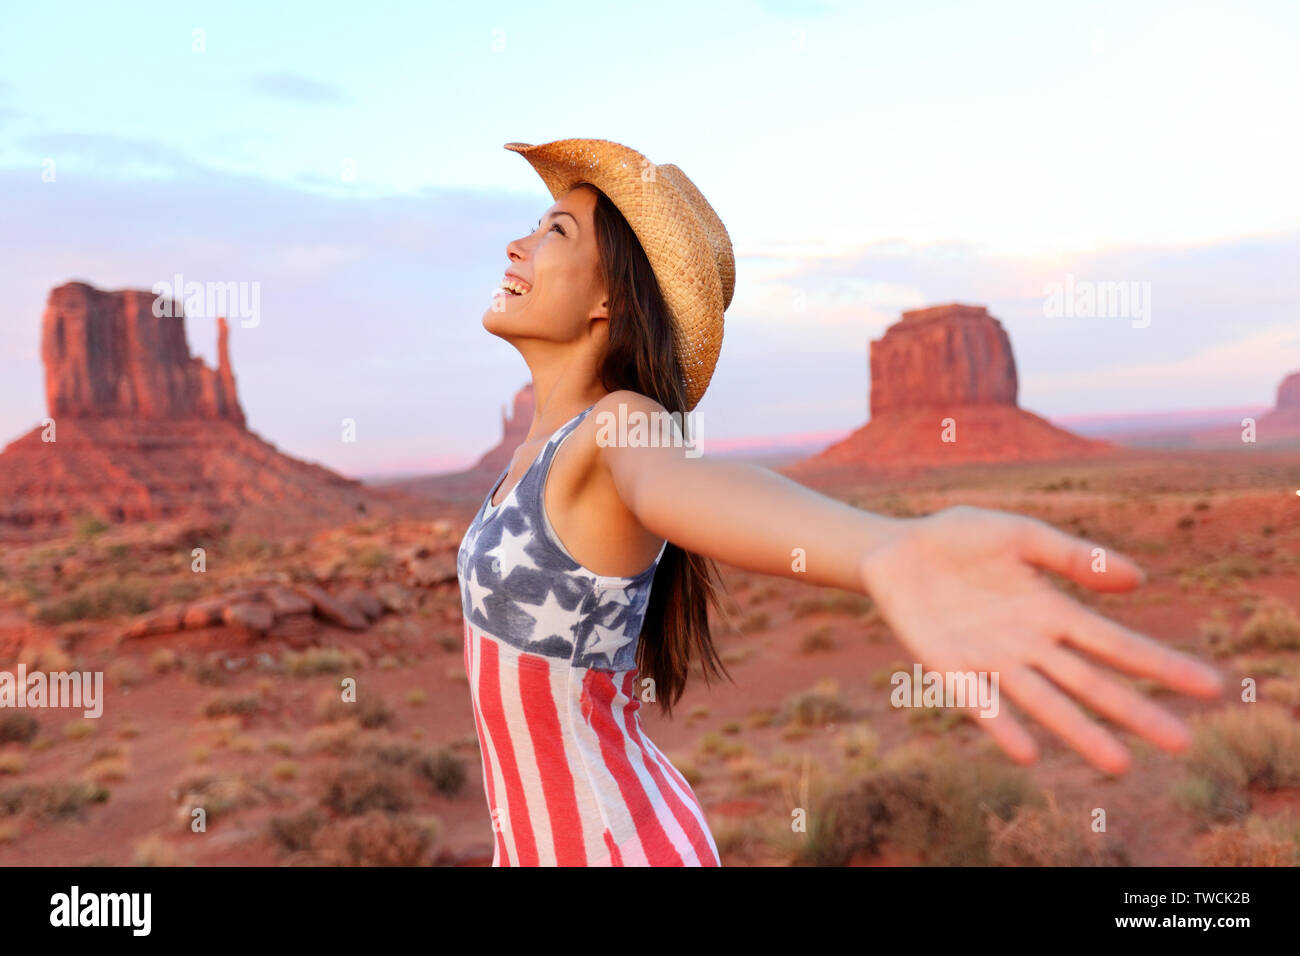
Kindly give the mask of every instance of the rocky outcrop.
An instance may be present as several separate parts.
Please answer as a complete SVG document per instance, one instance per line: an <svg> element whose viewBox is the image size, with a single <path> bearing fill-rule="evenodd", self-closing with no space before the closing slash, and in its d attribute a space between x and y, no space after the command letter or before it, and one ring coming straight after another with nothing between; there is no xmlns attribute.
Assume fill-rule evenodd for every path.
<svg viewBox="0 0 1300 956"><path fill-rule="evenodd" d="M1292 372L1283 379L1277 390L1275 407L1259 417L1255 428L1255 442L1262 446L1276 446L1288 448L1300 448L1300 372ZM1223 445L1238 448L1242 440L1242 429L1235 426L1198 434L1199 444Z"/></svg>
<svg viewBox="0 0 1300 956"><path fill-rule="evenodd" d="M490 475L494 477L509 465L517 448L527 437L528 432L532 425L535 413L535 400L532 384L528 383L514 395L512 412L508 414L503 406L502 411L502 439L476 463L472 470Z"/></svg>
<svg viewBox="0 0 1300 956"><path fill-rule="evenodd" d="M1277 390L1276 410L1300 409L1300 372L1293 372L1284 378Z"/></svg>
<svg viewBox="0 0 1300 956"><path fill-rule="evenodd" d="M526 439L535 415L535 399L531 382L515 393L511 412L502 409L502 439L471 467L459 472L404 479L386 484L387 488L414 497L449 502L466 503L480 501L493 482L510 463L517 448Z"/></svg>
<svg viewBox="0 0 1300 956"><path fill-rule="evenodd" d="M246 428L231 363L228 323L218 320L218 368L212 369L190 353L182 319L154 316L154 293L136 290L105 292L75 281L52 290L44 316L42 349L51 424L38 426L9 444L0 455L0 539L37 539L67 528L79 515L93 515L112 523L215 515L271 535L303 523L333 522L412 510L412 503L393 490L376 490L317 465L288 456Z"/></svg>
<svg viewBox="0 0 1300 956"><path fill-rule="evenodd" d="M900 466L932 466L952 463L1064 458L1111 453L1112 445L1079 437L1017 406L1018 377L1010 340L1000 322L983 307L953 304L907 312L870 346L870 420L858 430L814 456L780 470L801 479L818 472L837 469L890 469Z"/></svg>
<svg viewBox="0 0 1300 956"><path fill-rule="evenodd" d="M986 307L951 304L903 313L901 321L887 329L884 337L870 343L870 409L872 417L892 411L986 403L1016 406L1018 379L1009 337L999 321L988 314Z"/></svg>
<svg viewBox="0 0 1300 956"><path fill-rule="evenodd" d="M190 353L179 303L170 303L162 316L155 315L155 294L137 290L101 291L78 281L52 290L43 319L42 352L46 376L47 406L51 417L159 419L219 419L243 426L246 420L238 400L229 355L229 329L225 318L218 319L219 367L214 371Z"/></svg>

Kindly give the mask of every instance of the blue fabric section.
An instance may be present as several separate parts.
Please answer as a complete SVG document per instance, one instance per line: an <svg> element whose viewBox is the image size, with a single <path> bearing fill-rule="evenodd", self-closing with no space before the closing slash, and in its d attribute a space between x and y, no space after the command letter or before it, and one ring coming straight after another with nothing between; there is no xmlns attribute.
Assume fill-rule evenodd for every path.
<svg viewBox="0 0 1300 956"><path fill-rule="evenodd" d="M458 575L466 620L498 639L528 653L569 660L574 667L619 671L632 669L651 588L664 548L649 567L632 577L601 576L582 566L564 549L543 513L542 494L549 468L560 443L583 421L593 405L557 429L513 489L493 508L490 501L510 471L507 467L485 498L462 541L458 557Z"/></svg>

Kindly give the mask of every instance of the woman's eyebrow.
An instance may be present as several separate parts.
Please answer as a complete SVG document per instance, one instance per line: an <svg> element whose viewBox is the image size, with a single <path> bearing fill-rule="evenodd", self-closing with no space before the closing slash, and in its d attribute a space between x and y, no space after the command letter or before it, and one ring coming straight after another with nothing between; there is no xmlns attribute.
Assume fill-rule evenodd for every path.
<svg viewBox="0 0 1300 956"><path fill-rule="evenodd" d="M551 218L553 218L559 215L568 215L574 222L576 226L578 222L575 215L567 211L562 210L556 211L549 214ZM542 221L540 217L537 224L539 228Z"/></svg>

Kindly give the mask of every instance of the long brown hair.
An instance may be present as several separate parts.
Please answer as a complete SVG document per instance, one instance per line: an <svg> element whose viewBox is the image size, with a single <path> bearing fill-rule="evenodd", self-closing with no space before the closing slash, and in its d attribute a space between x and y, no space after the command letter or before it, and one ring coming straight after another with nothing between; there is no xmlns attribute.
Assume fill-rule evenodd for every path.
<svg viewBox="0 0 1300 956"><path fill-rule="evenodd" d="M626 388L658 401L669 413L680 413L687 441L687 402L683 373L677 357L669 315L653 271L636 234L613 202L593 184L583 183L598 192L594 218L602 274L608 296L608 347L599 371L603 387L613 391ZM711 675L730 677L713 644L707 611L711 603L726 620L730 615L719 594L727 593L715 561L668 542L654 577L637 652L638 679L651 678L661 711L669 716L684 690L692 663L697 661L707 683Z"/></svg>

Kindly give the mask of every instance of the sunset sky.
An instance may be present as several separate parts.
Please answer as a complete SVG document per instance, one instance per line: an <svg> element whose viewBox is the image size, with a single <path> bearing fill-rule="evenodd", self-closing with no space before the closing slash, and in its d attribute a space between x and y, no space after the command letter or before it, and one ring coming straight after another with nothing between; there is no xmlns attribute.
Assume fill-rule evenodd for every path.
<svg viewBox="0 0 1300 956"><path fill-rule="evenodd" d="M720 214L735 244L738 278L717 373L700 409L707 441L853 429L867 419L867 345L905 310L953 301L986 305L1008 328L1021 375L1020 404L1049 418L1270 404L1281 377L1300 368L1300 56L1300 5L1293 3L660 3L636 9L603 3L374 4L150 3L10 6L0 42L0 446L35 425L45 413L38 340L48 289L77 278L102 288L149 288L180 273L188 280L259 284L260 325L231 331L235 371L250 427L285 450L357 476L463 467L498 440L500 408L528 378L518 353L480 327L489 294L507 264L505 244L529 230L552 200L529 165L501 145L576 137L611 138L685 170ZM1150 291L1150 319L1048 315L1045 289L1069 281L1128 282ZM215 359L214 318L187 318L192 349ZM358 442L341 442L341 419L356 419Z"/></svg>

